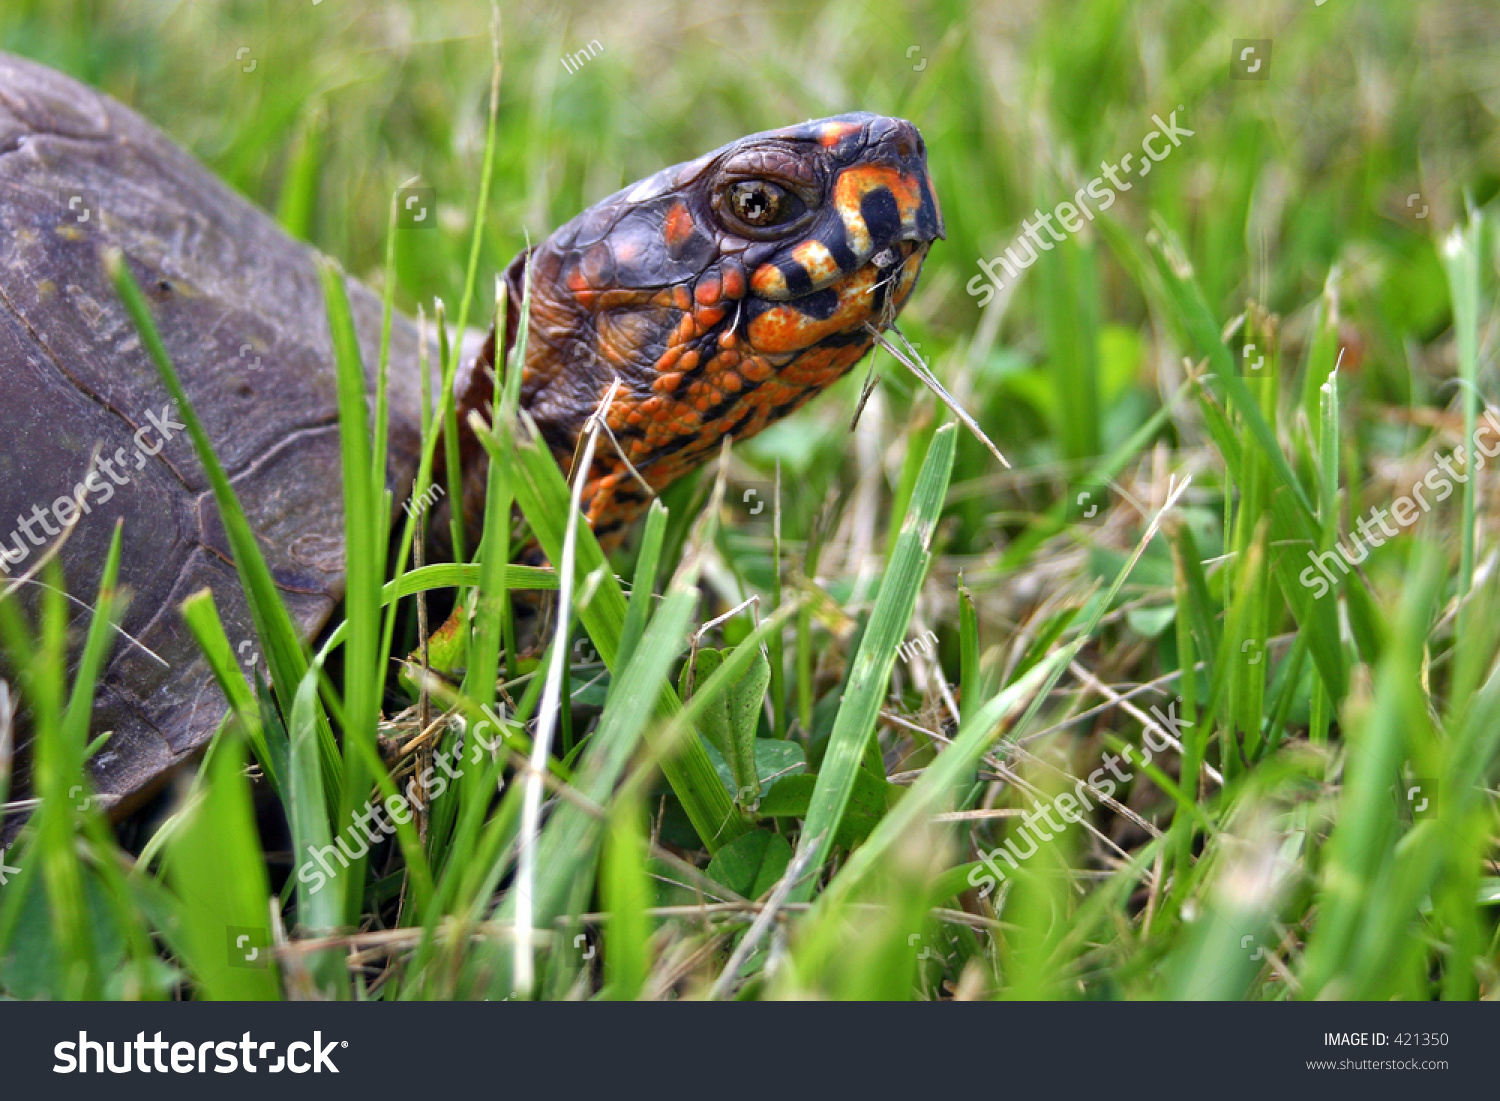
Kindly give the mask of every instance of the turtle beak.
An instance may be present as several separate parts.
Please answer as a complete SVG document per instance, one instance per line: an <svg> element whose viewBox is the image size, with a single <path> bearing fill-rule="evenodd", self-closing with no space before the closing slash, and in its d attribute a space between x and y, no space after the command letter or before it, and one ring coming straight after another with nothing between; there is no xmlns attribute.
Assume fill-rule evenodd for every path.
<svg viewBox="0 0 1500 1101"><path fill-rule="evenodd" d="M865 136L868 162L893 174L897 185L893 192L897 199L901 222L900 229L889 243L906 240L928 245L935 239L945 239L945 227L926 159L925 143L915 125L903 119L880 117L867 124Z"/></svg>
<svg viewBox="0 0 1500 1101"><path fill-rule="evenodd" d="M836 215L779 261L765 264L752 276L751 288L758 296L771 300L785 300L818 292L870 264L883 271L926 251L933 241L944 237L944 223L926 162L925 145L916 127L903 119L862 115L860 122L844 117L827 123L819 141L831 150L836 168L827 200Z"/></svg>
<svg viewBox="0 0 1500 1101"><path fill-rule="evenodd" d="M944 223L925 159L925 146L915 126L904 120L877 116L865 124L859 158L838 174L832 189L832 202L842 223L843 245L859 264L911 252L902 245L909 242L922 252L935 240L944 237Z"/></svg>

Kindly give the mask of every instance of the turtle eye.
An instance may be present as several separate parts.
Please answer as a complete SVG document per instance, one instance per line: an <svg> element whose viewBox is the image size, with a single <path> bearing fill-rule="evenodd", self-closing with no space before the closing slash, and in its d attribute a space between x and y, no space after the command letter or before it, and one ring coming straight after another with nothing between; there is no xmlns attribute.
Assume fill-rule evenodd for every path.
<svg viewBox="0 0 1500 1101"><path fill-rule="evenodd" d="M773 183L761 180L751 180L734 183L728 190L729 206L736 218L748 225L759 228L774 225L786 220L794 213L791 197L786 190Z"/></svg>

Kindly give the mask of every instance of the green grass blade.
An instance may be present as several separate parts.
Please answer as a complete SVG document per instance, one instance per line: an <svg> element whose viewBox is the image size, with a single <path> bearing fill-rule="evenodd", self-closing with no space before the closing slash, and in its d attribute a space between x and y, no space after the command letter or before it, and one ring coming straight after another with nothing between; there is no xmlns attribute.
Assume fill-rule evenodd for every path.
<svg viewBox="0 0 1500 1101"><path fill-rule="evenodd" d="M1334 829L1326 845L1317 921L1303 958L1303 985L1308 996L1339 993L1355 997L1353 990L1328 989L1343 969L1355 942L1355 933L1374 910L1389 903L1375 895L1376 882L1396 842L1396 804L1390 786L1400 778L1412 720L1424 721L1425 705L1421 690L1422 645L1443 578L1435 556L1427 555L1408 587L1398 629L1374 676L1373 700L1351 701L1340 727L1350 746Z"/></svg>
<svg viewBox="0 0 1500 1101"><path fill-rule="evenodd" d="M71 695L62 721L64 738L81 752L88 740L94 693L100 675L115 639L115 622L117 618L117 586L122 546L123 520L118 520L115 525L101 577L99 589L83 651L75 671Z"/></svg>
<svg viewBox="0 0 1500 1101"><path fill-rule="evenodd" d="M493 395L495 446L487 472L483 534L477 554L481 568L470 648L470 669L465 686L468 696L483 707L494 703L501 645L506 635L509 615L506 568L510 555L510 524L514 495L512 484L513 449L507 444L515 417L498 391ZM499 280L495 319L495 347L502 350L506 344L507 295L505 283Z"/></svg>
<svg viewBox="0 0 1500 1101"><path fill-rule="evenodd" d="M351 853L347 858L334 844L316 748L316 715L318 703L318 669L314 666L300 684L295 695L288 726L289 752L288 778L291 797L288 806L293 845L298 923L310 936L328 935L338 930L343 920L346 894L360 893L360 885L350 883L349 871L357 842L350 844ZM343 965L338 953L323 953L311 961L310 969L326 990L341 991L343 984Z"/></svg>
<svg viewBox="0 0 1500 1101"><path fill-rule="evenodd" d="M376 375L376 394L373 430L374 434L371 450L371 484L383 490L386 484L387 470L389 423L389 381L392 329L394 322L394 301L397 278L396 267L396 237L398 221L398 193L392 193L387 226L384 276L381 301L381 326Z"/></svg>
<svg viewBox="0 0 1500 1101"><path fill-rule="evenodd" d="M181 606L182 616L198 642L207 662L266 775L268 782L279 795L285 792L284 781L277 763L267 744L254 694L241 671L231 644L224 630L211 590L203 589L187 598Z"/></svg>
<svg viewBox="0 0 1500 1101"><path fill-rule="evenodd" d="M1480 396L1476 385L1479 349L1480 257L1484 242L1482 217L1477 212L1471 214L1467 225L1462 229L1455 229L1443 243L1442 251L1450 292L1459 375L1464 384L1460 393L1463 409L1465 452L1472 451L1475 438L1476 406ZM1476 495L1476 477L1466 477L1463 483L1458 590L1459 597L1467 596L1473 584ZM1465 465L1474 470L1473 455L1468 454Z"/></svg>
<svg viewBox="0 0 1500 1101"><path fill-rule="evenodd" d="M704 844L712 852L747 828L735 810L696 732L690 731L676 743L673 754L662 761L663 770ZM581 596L576 610L602 660L613 670L616 666L627 607L624 594L587 524L578 525L575 573ZM521 509L549 560L560 561L564 520L569 510L568 487L549 452L534 437L517 443L516 494ZM682 707L669 685L662 690L662 706L669 715Z"/></svg>
<svg viewBox="0 0 1500 1101"><path fill-rule="evenodd" d="M324 158L327 114L321 101L314 101L303 114L283 182L277 209L277 221L288 234L302 241L312 241Z"/></svg>
<svg viewBox="0 0 1500 1101"><path fill-rule="evenodd" d="M651 896L650 885L647 875L647 848L643 825L645 816L639 803L631 800L618 803L613 809L606 842L600 887L603 902L611 917L605 932L605 993L611 1000L635 1000L642 990L649 967L648 953L651 928L646 912Z"/></svg>
<svg viewBox="0 0 1500 1101"><path fill-rule="evenodd" d="M181 903L179 941L187 950L187 962L202 995L213 1000L266 1000L278 997L276 971L269 963L271 943L269 887L255 826L241 745L233 741L217 746L202 796L169 843L166 860L170 882Z"/></svg>
<svg viewBox="0 0 1500 1101"><path fill-rule="evenodd" d="M407 571L382 587L381 602L385 606L418 593L450 588L471 587L480 584L482 566L472 563L439 563ZM558 588L557 574L551 568L516 565L508 565L505 574L505 585L508 590L552 591ZM335 628L317 655L319 662L325 660L334 647L342 644L347 635L348 626L346 620Z"/></svg>
<svg viewBox="0 0 1500 1101"><path fill-rule="evenodd" d="M384 566L383 478L377 483L373 477L365 374L342 272L331 261L320 262L320 272L333 347L338 396L342 468L346 564L345 611L349 630L345 645L343 706L345 749L336 824L350 823L369 793L371 779L364 755L353 751L349 743L358 739L373 749L381 713L382 671L379 661L381 591ZM346 921L356 925L362 906L362 894L357 889L346 892ZM350 883L363 883L363 859L350 876Z"/></svg>
<svg viewBox="0 0 1500 1101"><path fill-rule="evenodd" d="M671 666L684 647L688 621L697 600L694 573L678 578L648 627L636 655L619 675L619 684L582 759L574 788L595 806L604 806L632 757L668 681ZM563 801L538 838L536 882L531 902L535 928L550 929L580 870L591 865L601 823L576 804ZM511 891L497 912L502 920L512 920L518 902Z"/></svg>
<svg viewBox="0 0 1500 1101"><path fill-rule="evenodd" d="M1002 724L1039 693L1065 669L1082 644L1074 642L1048 655L983 705L974 709L972 717L964 721L951 745L945 748L863 843L850 856L819 899L814 914L830 912L847 899L856 886L876 870L903 836L920 826L924 819L939 810L966 777L971 777L978 762L1001 731Z"/></svg>
<svg viewBox="0 0 1500 1101"><path fill-rule="evenodd" d="M213 494L270 673L279 700L284 711L290 712L293 694L305 678L309 664L295 625L285 606L230 482L164 348L147 304L121 253L115 250L106 254L106 266L112 281L185 424ZM328 779L338 775L340 756L326 717L318 707L312 717Z"/></svg>
<svg viewBox="0 0 1500 1101"><path fill-rule="evenodd" d="M812 843L818 846L809 866L819 868L826 860L854 786L894 666L897 646L902 642L931 558L929 547L946 495L957 436L955 425L946 424L934 434L906 516L866 630L854 659L849 682L825 753L799 843L799 859ZM809 877L791 891L794 901L807 901L815 884Z"/></svg>
<svg viewBox="0 0 1500 1101"><path fill-rule="evenodd" d="M638 555L624 622L622 626L618 658L620 664L625 665L631 660L653 609L654 594L668 512L659 500L653 500L649 508Z"/></svg>

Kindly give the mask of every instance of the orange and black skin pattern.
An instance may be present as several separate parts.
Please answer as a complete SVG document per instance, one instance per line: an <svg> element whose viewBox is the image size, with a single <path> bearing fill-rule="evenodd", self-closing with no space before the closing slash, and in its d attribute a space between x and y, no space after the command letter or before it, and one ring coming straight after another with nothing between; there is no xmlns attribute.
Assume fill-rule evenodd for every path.
<svg viewBox="0 0 1500 1101"><path fill-rule="evenodd" d="M887 327L911 295L928 249L943 233L943 222L917 127L900 119L858 112L751 135L690 162L665 169L597 203L512 264L507 272L514 333L528 267L532 301L520 399L565 471L573 460L578 435L616 377L621 383L606 420L631 462L655 492L712 457L726 435L743 441L794 410L850 370L873 345L866 323ZM602 435L582 495L584 512L605 549L617 546L651 497ZM494 333L460 401L487 412Z"/></svg>

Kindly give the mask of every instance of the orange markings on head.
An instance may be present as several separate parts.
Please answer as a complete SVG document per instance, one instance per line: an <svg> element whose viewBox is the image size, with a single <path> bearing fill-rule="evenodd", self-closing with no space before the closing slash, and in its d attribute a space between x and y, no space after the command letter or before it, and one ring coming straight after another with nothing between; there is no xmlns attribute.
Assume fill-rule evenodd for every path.
<svg viewBox="0 0 1500 1101"><path fill-rule="evenodd" d="M719 335L718 342L720 347L726 349L734 348L738 342L738 336L731 330L727 330Z"/></svg>
<svg viewBox="0 0 1500 1101"><path fill-rule="evenodd" d="M695 321L701 331L706 331L716 325L723 319L725 312L723 306L701 307L695 308L694 315Z"/></svg>
<svg viewBox="0 0 1500 1101"><path fill-rule="evenodd" d="M903 226L914 229L921 200L919 181L891 166L876 164L865 164L848 168L840 174L834 186L833 204L844 224L848 244L857 254L868 255L873 246L862 210L863 199L869 193L883 187L889 189L896 201Z"/></svg>
<svg viewBox="0 0 1500 1101"><path fill-rule="evenodd" d="M567 274L566 283L569 290L576 294L581 294L590 290L590 285L581 270L575 267Z"/></svg>
<svg viewBox="0 0 1500 1101"><path fill-rule="evenodd" d="M777 305L756 317L747 328L748 342L756 351L770 353L796 353L813 347L832 335L856 330L870 316L874 306L874 286L877 280L885 277L870 264L835 285L839 303L828 317L820 320L799 310L794 301ZM891 295L891 302L899 309L913 284L903 280Z"/></svg>
<svg viewBox="0 0 1500 1101"><path fill-rule="evenodd" d="M652 390L658 393L665 393L674 390L683 377L682 373L673 371L664 373L653 381Z"/></svg>
<svg viewBox="0 0 1500 1101"><path fill-rule="evenodd" d="M700 281L697 285L694 292L695 299L701 306L710 306L719 300L721 292L721 283L717 277L710 276Z"/></svg>
<svg viewBox="0 0 1500 1101"><path fill-rule="evenodd" d="M754 293L762 297L773 298L784 298L788 292L784 275L774 263L760 265L751 277L751 288Z"/></svg>
<svg viewBox="0 0 1500 1101"><path fill-rule="evenodd" d="M822 146L829 148L836 146L844 138L852 133L858 132L860 128L858 124L845 122L829 123L824 129L819 139Z"/></svg>
<svg viewBox="0 0 1500 1101"><path fill-rule="evenodd" d="M739 375L732 370L726 370L715 378L724 390L731 393L737 393L742 389L743 383Z"/></svg>
<svg viewBox="0 0 1500 1101"><path fill-rule="evenodd" d="M879 164L863 164L846 169L839 175L834 188L834 202L841 212L848 209L858 211L865 195L882 187L889 189L895 198L904 223L913 223L921 201L919 182L916 178L892 166Z"/></svg>
<svg viewBox="0 0 1500 1101"><path fill-rule="evenodd" d="M664 225L664 235L669 248L674 251L681 249L691 238L696 228L694 221L685 204L678 202L673 205L666 214Z"/></svg>
<svg viewBox="0 0 1500 1101"><path fill-rule="evenodd" d="M738 299L744 296L745 290L745 280L743 272L738 267L730 267L725 272L723 278L723 294L730 299Z"/></svg>
<svg viewBox="0 0 1500 1101"><path fill-rule="evenodd" d="M691 297L686 287L681 285L672 288L672 303L677 309L685 311L691 308Z"/></svg>
<svg viewBox="0 0 1500 1101"><path fill-rule="evenodd" d="M807 273L814 287L820 287L839 273L838 264L822 241L810 239L795 247L791 257L802 266Z"/></svg>
<svg viewBox="0 0 1500 1101"><path fill-rule="evenodd" d="M810 335L810 320L794 308L782 306L765 312L751 322L747 331L751 345L758 350L777 352L802 349L816 342L816 337Z"/></svg>
<svg viewBox="0 0 1500 1101"><path fill-rule="evenodd" d="M698 350L689 350L680 357L679 366L683 371L692 371L697 367L700 361L700 356Z"/></svg>

